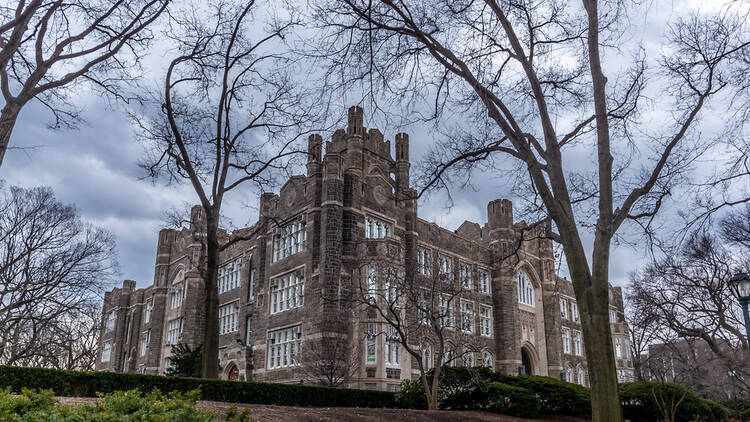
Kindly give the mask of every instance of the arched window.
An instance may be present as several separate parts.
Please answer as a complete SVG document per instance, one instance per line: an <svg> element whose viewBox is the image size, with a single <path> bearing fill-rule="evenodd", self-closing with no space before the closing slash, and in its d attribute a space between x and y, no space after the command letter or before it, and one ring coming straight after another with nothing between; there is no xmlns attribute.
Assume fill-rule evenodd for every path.
<svg viewBox="0 0 750 422"><path fill-rule="evenodd" d="M490 352L486 351L485 350L482 354L482 365L487 368L494 369L493 358Z"/></svg>
<svg viewBox="0 0 750 422"><path fill-rule="evenodd" d="M462 355L463 365L465 367L473 367L475 366L474 353L470 351L465 351L463 357Z"/></svg>
<svg viewBox="0 0 750 422"><path fill-rule="evenodd" d="M519 271L517 274L518 292L518 298L519 302L531 306L535 306L534 287L530 279L527 274L523 271Z"/></svg>
<svg viewBox="0 0 750 422"><path fill-rule="evenodd" d="M431 347L427 342L422 345L422 361L423 367L425 371L429 371L434 366L432 365L433 357Z"/></svg>
<svg viewBox="0 0 750 422"><path fill-rule="evenodd" d="M585 375L584 371L582 367L578 367L577 372L577 383L583 386L585 386Z"/></svg>

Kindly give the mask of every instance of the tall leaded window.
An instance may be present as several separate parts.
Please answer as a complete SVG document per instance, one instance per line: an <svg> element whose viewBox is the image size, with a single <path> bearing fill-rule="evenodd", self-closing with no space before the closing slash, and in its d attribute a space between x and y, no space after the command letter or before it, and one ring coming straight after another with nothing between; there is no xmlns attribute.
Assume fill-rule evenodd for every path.
<svg viewBox="0 0 750 422"><path fill-rule="evenodd" d="M571 302L571 317L574 322L576 322L579 320L579 316L577 304L576 302Z"/></svg>
<svg viewBox="0 0 750 422"><path fill-rule="evenodd" d="M113 331L115 326L115 313L114 311L109 313L106 320L105 329L105 333L108 333Z"/></svg>
<svg viewBox="0 0 750 422"><path fill-rule="evenodd" d="M485 350L482 354L482 365L487 368L494 369L493 361L494 361L491 353Z"/></svg>
<svg viewBox="0 0 750 422"><path fill-rule="evenodd" d="M447 344L443 346L443 354L441 364L443 365L450 366L454 366L455 364L455 352L452 346Z"/></svg>
<svg viewBox="0 0 750 422"><path fill-rule="evenodd" d="M582 339L581 332L579 331L574 331L573 334L573 344L574 353L577 357L582 355Z"/></svg>
<svg viewBox="0 0 750 422"><path fill-rule="evenodd" d="M441 254L439 257L439 274L441 279L445 281L452 281L452 258L446 255Z"/></svg>
<svg viewBox="0 0 750 422"><path fill-rule="evenodd" d="M374 265L368 265L366 268L366 299L376 299L377 295L378 288L377 273L377 267Z"/></svg>
<svg viewBox="0 0 750 422"><path fill-rule="evenodd" d="M622 350L622 342L621 338L617 337L616 339L615 337L615 346L616 356L617 358L621 358L623 357Z"/></svg>
<svg viewBox="0 0 750 422"><path fill-rule="evenodd" d="M151 298L147 300L146 304L144 321L145 323L149 323L150 322L151 314L153 310L153 298Z"/></svg>
<svg viewBox="0 0 750 422"><path fill-rule="evenodd" d="M219 334L225 334L238 331L238 319L239 309L238 302L236 301L229 304L219 307Z"/></svg>
<svg viewBox="0 0 750 422"><path fill-rule="evenodd" d="M240 283L240 277L241 259L238 258L221 266L218 271L218 284L219 294L227 292L239 287Z"/></svg>
<svg viewBox="0 0 750 422"><path fill-rule="evenodd" d="M170 309L174 309L182 306L187 290L187 282L183 281L179 281L172 284L172 285L169 289L170 305Z"/></svg>
<svg viewBox="0 0 750 422"><path fill-rule="evenodd" d="M471 266L468 264L461 262L459 264L459 277L462 287L466 289L471 289L472 285Z"/></svg>
<svg viewBox="0 0 750 422"><path fill-rule="evenodd" d="M303 306L304 292L304 272L302 268L271 280L270 301L270 308L272 314Z"/></svg>
<svg viewBox="0 0 750 422"><path fill-rule="evenodd" d="M268 332L268 368L271 369L294 366L300 365L301 343L301 325Z"/></svg>
<svg viewBox="0 0 750 422"><path fill-rule="evenodd" d="M253 300L255 297L256 279L256 269L252 268L249 273L248 297L248 301Z"/></svg>
<svg viewBox="0 0 750 422"><path fill-rule="evenodd" d="M578 375L577 377L577 381L579 385L585 386L585 375L584 371L582 367L579 367L577 370Z"/></svg>
<svg viewBox="0 0 750 422"><path fill-rule="evenodd" d="M389 307L396 307L400 306L401 302L401 298L403 294L403 290L401 286L401 282L402 278L400 271L394 268L390 267L388 269L388 275L386 281L386 298Z"/></svg>
<svg viewBox="0 0 750 422"><path fill-rule="evenodd" d="M466 333L473 333L474 329L474 306L473 302L467 301L460 301L461 313L461 330Z"/></svg>
<svg viewBox="0 0 750 422"><path fill-rule="evenodd" d="M469 351L465 351L462 357L463 362L463 366L466 367L470 368L475 366L474 355L474 353Z"/></svg>
<svg viewBox="0 0 750 422"><path fill-rule="evenodd" d="M423 275L430 276L431 274L431 253L429 249L421 247L418 248L417 258L418 272Z"/></svg>
<svg viewBox="0 0 750 422"><path fill-rule="evenodd" d="M478 270L478 276L479 292L485 294L490 294L490 279L489 272L484 270Z"/></svg>
<svg viewBox="0 0 750 422"><path fill-rule="evenodd" d="M570 330L567 328L563 327L562 330L562 340L563 352L569 354L570 354L571 350L570 343L571 338L570 337Z"/></svg>
<svg viewBox="0 0 750 422"><path fill-rule="evenodd" d="M183 327L183 318L176 318L168 322L167 330L167 334L166 345L174 345L178 343L182 335Z"/></svg>
<svg viewBox="0 0 750 422"><path fill-rule="evenodd" d="M276 262L287 257L295 254L304 250L306 245L306 221L304 216L299 216L293 221L281 227L274 228L274 248L273 261Z"/></svg>
<svg viewBox="0 0 750 422"><path fill-rule="evenodd" d="M451 303L451 299L442 295L440 298L440 314L442 325L443 327L452 328L454 325L453 307Z"/></svg>
<svg viewBox="0 0 750 422"><path fill-rule="evenodd" d="M392 327L388 325L386 332L385 354L386 364L394 366L400 365L400 355L401 345L399 341L399 336L396 330Z"/></svg>
<svg viewBox="0 0 750 422"><path fill-rule="evenodd" d="M146 330L148 331L143 332L141 337L141 341L140 356L145 356L150 342L150 336L151 330Z"/></svg>
<svg viewBox="0 0 750 422"><path fill-rule="evenodd" d="M535 306L534 287L530 279L527 274L523 271L519 271L516 276L517 277L518 291L518 299L520 303L525 304L531 306Z"/></svg>
<svg viewBox="0 0 750 422"><path fill-rule="evenodd" d="M421 324L427 325L431 325L430 318L432 311L432 305L430 302L430 296L428 290L421 289L418 293L417 303L417 307L418 319Z"/></svg>
<svg viewBox="0 0 750 422"><path fill-rule="evenodd" d="M101 362L105 363L110 361L112 344L108 340L108 342L103 343L101 358Z"/></svg>
<svg viewBox="0 0 750 422"><path fill-rule="evenodd" d="M565 319L569 318L568 317L568 303L566 299L562 297L560 297L560 307L561 317Z"/></svg>
<svg viewBox="0 0 750 422"><path fill-rule="evenodd" d="M365 230L366 238L373 239L378 239L382 238L391 237L392 233L392 228L391 224L382 220L369 216L365 217Z"/></svg>
<svg viewBox="0 0 750 422"><path fill-rule="evenodd" d="M429 371L433 366L432 364L433 360L433 356L431 347L429 343L424 343L421 348L422 354L422 363L424 371Z"/></svg>
<svg viewBox="0 0 750 422"><path fill-rule="evenodd" d="M609 317L610 323L617 323L616 312L614 309L609 309Z"/></svg>
<svg viewBox="0 0 750 422"><path fill-rule="evenodd" d="M492 308L485 306L480 306L480 315L479 313L480 321L480 336L491 337L492 333Z"/></svg>
<svg viewBox="0 0 750 422"><path fill-rule="evenodd" d="M377 362L377 324L373 323L367 323L365 332L366 352L366 364L372 364Z"/></svg>

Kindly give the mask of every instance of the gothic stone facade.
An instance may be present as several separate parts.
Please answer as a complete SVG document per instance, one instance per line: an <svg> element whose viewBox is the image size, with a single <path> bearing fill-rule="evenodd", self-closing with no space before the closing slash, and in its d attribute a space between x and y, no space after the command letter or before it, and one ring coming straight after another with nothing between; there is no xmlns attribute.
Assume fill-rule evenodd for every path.
<svg viewBox="0 0 750 422"><path fill-rule="evenodd" d="M347 352L341 355L355 371L345 384L354 388L396 389L401 380L415 376L416 361L393 344L382 319L373 310L341 305L342 290L347 297L358 294L357 287L393 271L411 282L429 284L430 273L460 279L465 288L450 303L463 336L449 336L449 348L457 364L489 365L508 374L527 373L560 377L586 384L585 376L578 379L576 369L585 367L581 346L573 345L573 332L580 332L580 322L560 307L575 304L571 283L555 276L551 241L528 234L520 241L526 223L513 223L512 204L507 200L494 200L488 204L488 222L482 226L466 221L454 232L419 218L415 192L410 185L409 136L403 133L395 134L395 159L392 155L391 144L378 129L363 128L362 108L349 108L348 127L334 132L323 153L323 139L318 135L310 136L307 175L291 177L277 194L262 194L257 224L224 236L227 240L241 235L242 239L221 252L220 288L220 336L220 363L223 378L280 382L313 382L307 359L321 359L312 349L334 349L331 339L344 343ZM106 294L97 370L164 374L173 343L182 342L194 347L200 344L204 325L202 282L198 269L201 255L202 208L194 207L189 228L160 230L153 285L139 289L131 279ZM613 287L611 302L618 319L612 325L615 338L625 338L621 292ZM627 368L625 357L617 363Z"/></svg>

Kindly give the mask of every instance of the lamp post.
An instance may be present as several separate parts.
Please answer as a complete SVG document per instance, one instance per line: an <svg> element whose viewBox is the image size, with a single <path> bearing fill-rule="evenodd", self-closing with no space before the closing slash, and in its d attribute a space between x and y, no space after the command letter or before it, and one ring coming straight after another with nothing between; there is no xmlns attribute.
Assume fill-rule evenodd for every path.
<svg viewBox="0 0 750 422"><path fill-rule="evenodd" d="M750 348L750 316L748 312L748 306L750 302L750 274L746 273L738 273L729 280L729 286L732 292L738 300L743 310L746 332L746 339Z"/></svg>

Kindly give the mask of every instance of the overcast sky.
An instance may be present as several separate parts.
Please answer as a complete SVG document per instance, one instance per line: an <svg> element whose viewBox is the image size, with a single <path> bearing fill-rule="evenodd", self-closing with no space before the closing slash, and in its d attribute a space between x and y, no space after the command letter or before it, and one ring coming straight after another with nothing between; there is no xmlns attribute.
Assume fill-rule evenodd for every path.
<svg viewBox="0 0 750 422"><path fill-rule="evenodd" d="M76 206L85 221L107 228L116 234L123 279L135 279L141 288L152 283L158 230L165 225L164 212L198 202L196 195L188 185L167 186L144 179L145 173L136 165L143 148L134 139L130 123L121 109L109 107L98 97L82 92L77 101L87 122L76 130L52 131L44 127L50 117L39 104L32 102L22 111L11 139L11 147L31 148L9 150L0 171L0 178L8 184L29 187L43 185L51 186L60 200ZM453 189L453 206L448 208L445 194L432 195L420 202L420 217L455 230L465 219L483 224L486 220L486 204L495 198L508 197L509 191L502 181L487 175L475 178L476 190ZM610 282L619 286L626 282L629 273L642 264L644 250L625 246L614 246L611 256ZM418 160L431 140L428 129L418 127L402 128L380 127L387 139L393 139L396 132L406 129L411 135L412 162ZM236 225L251 223L257 218L257 210L241 205L256 200L234 194L224 211ZM155 81L163 77L164 63L157 57L151 57L147 77ZM655 21L666 19L673 11L654 7ZM660 33L662 28L652 28L653 33ZM585 242L590 251L591 242L589 237ZM347 112L343 107L339 112L343 115ZM328 132L323 138L331 138Z"/></svg>

